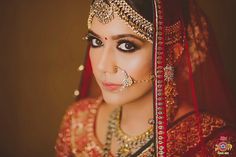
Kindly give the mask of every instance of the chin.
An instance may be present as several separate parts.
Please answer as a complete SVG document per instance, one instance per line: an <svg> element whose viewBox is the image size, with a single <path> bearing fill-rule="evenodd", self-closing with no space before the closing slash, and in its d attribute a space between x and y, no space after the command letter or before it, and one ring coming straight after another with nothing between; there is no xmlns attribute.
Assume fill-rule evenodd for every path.
<svg viewBox="0 0 236 157"><path fill-rule="evenodd" d="M103 98L106 103L110 105L116 106L120 106L122 103L122 97L118 95L120 94L114 93L102 92Z"/></svg>
<svg viewBox="0 0 236 157"><path fill-rule="evenodd" d="M112 91L106 90L101 88L102 93L104 101L108 104L116 106L125 105L123 104L128 104L137 100L144 97L149 93L152 92L152 88L148 86L143 87L139 88L134 88L137 86L133 86L133 88L127 88L121 91L116 92L115 90L114 92Z"/></svg>
<svg viewBox="0 0 236 157"><path fill-rule="evenodd" d="M135 98L140 96L136 95L135 95L128 92L123 91L119 92L115 93L117 92L114 92L102 91L104 101L108 104L115 106L119 106L122 105L127 104L135 100L136 99L138 98Z"/></svg>

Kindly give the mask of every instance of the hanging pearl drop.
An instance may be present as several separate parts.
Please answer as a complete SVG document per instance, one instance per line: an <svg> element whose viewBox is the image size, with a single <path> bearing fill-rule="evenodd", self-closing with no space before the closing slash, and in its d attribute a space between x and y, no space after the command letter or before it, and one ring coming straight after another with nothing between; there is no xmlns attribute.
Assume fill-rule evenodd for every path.
<svg viewBox="0 0 236 157"><path fill-rule="evenodd" d="M80 65L77 70L79 71L83 71L84 69L84 65Z"/></svg>
<svg viewBox="0 0 236 157"><path fill-rule="evenodd" d="M76 89L74 92L74 96L78 96L80 94L79 90Z"/></svg>

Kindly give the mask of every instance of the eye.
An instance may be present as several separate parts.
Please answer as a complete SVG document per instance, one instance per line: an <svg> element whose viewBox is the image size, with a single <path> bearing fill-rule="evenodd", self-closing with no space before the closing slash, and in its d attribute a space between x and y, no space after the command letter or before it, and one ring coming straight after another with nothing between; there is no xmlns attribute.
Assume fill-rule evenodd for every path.
<svg viewBox="0 0 236 157"><path fill-rule="evenodd" d="M122 51L125 52L135 52L133 51L137 50L137 46L133 43L129 41L125 41L127 40L123 41L119 41L118 44L117 48Z"/></svg>
<svg viewBox="0 0 236 157"><path fill-rule="evenodd" d="M103 42L97 38L92 36L88 36L88 40L90 44L93 48L95 48L103 46Z"/></svg>

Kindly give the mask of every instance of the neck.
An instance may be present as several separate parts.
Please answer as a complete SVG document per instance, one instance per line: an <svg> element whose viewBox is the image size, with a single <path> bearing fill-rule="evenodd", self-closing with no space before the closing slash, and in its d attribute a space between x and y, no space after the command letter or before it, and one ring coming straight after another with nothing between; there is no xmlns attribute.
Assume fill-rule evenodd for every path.
<svg viewBox="0 0 236 157"><path fill-rule="evenodd" d="M150 90L147 94L136 100L130 103L123 105L122 115L121 122L121 127L124 131L125 132L131 135L137 135L147 130L151 126L148 122L153 116L153 105L152 107L153 101L153 97L152 90Z"/></svg>

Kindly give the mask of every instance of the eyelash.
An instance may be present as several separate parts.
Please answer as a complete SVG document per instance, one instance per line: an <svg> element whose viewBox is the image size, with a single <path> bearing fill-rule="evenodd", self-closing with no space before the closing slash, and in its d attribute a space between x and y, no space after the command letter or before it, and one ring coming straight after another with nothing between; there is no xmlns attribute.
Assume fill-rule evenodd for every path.
<svg viewBox="0 0 236 157"><path fill-rule="evenodd" d="M126 53L130 53L134 52L140 48L139 46L132 42L128 40L122 40L118 41L118 44L116 48L120 51ZM86 38L87 39L89 43L92 48L98 48L102 46L103 46L103 42L99 39L91 35L87 35ZM124 48L119 47L123 44L126 44L123 46L127 46L127 44L129 44L128 46L131 46L131 49L127 49L127 47ZM94 42L100 42L95 44L97 44L96 46L93 42L93 40L95 40ZM126 50L124 49L126 48Z"/></svg>
<svg viewBox="0 0 236 157"><path fill-rule="evenodd" d="M128 40L122 40L118 41L117 49L121 51L126 53L130 53L134 52L140 48L139 46L138 46L134 43ZM126 50L119 47L123 44L126 44L124 46L127 46L127 45L128 43L129 45L128 46L130 46L133 48ZM128 47L124 47L126 48Z"/></svg>
<svg viewBox="0 0 236 157"><path fill-rule="evenodd" d="M86 38L88 41L91 47L96 48L103 46L103 44L101 40L93 36L88 35ZM97 41L101 43L95 43L99 45L94 45L93 40L97 40L95 42Z"/></svg>

